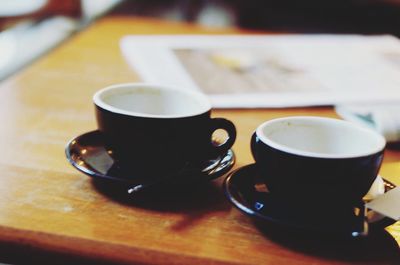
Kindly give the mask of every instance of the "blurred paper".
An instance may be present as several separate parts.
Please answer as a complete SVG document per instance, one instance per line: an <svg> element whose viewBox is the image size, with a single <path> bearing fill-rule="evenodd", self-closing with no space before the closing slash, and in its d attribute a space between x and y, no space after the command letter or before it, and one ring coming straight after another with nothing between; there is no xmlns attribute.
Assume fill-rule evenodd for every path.
<svg viewBox="0 0 400 265"><path fill-rule="evenodd" d="M357 123L366 127L368 127L376 131L385 137L386 141L390 143L396 143L400 142L400 102L392 103L389 102L385 104L366 104L344 105L340 105L335 107L337 114L342 118L349 121Z"/></svg>
<svg viewBox="0 0 400 265"><path fill-rule="evenodd" d="M400 201L400 187L398 187L378 197L372 201L366 204L366 207L386 216L387 216L395 220L400 220L400 207L398 202Z"/></svg>
<svg viewBox="0 0 400 265"><path fill-rule="evenodd" d="M214 107L225 108L289 107L359 103L384 102L400 100L400 43L398 39L390 35L376 36L344 35L211 35L145 35L125 36L121 41L121 50L127 62L140 75L142 81L204 91L211 99Z"/></svg>

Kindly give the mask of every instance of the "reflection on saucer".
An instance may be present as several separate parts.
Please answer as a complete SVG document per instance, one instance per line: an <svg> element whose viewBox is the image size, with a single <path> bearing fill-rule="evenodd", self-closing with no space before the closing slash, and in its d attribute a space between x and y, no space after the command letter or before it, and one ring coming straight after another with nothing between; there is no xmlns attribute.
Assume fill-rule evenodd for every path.
<svg viewBox="0 0 400 265"><path fill-rule="evenodd" d="M364 216L356 214L362 209L356 207L353 209L342 211L338 216L332 215L331 208L323 206L312 212L307 211L300 207L293 207L293 202L282 202L275 197L269 192L267 187L261 180L254 164L243 167L231 173L224 181L224 191L229 201L237 208L244 213L265 224L271 224L313 232L332 235L349 236L363 232ZM366 217L369 227L369 231L381 229L395 222L394 220L385 217L371 210L366 213ZM382 184L387 192L395 186L391 183L383 179Z"/></svg>
<svg viewBox="0 0 400 265"><path fill-rule="evenodd" d="M92 131L81 135L71 140L67 145L65 150L68 161L78 170L95 179L112 181L118 183L127 184L135 186L140 186L149 185L165 179L190 176L194 180L208 181L219 177L228 172L234 164L235 160L234 154L232 150L228 150L226 154L211 160L204 161L197 165L191 165L187 166L178 172L171 173L167 173L163 176L157 176L151 179L148 177L138 176L130 166L128 170L116 163L110 155L108 150L105 149L102 134L98 131ZM154 161L154 166L157 166L157 161Z"/></svg>

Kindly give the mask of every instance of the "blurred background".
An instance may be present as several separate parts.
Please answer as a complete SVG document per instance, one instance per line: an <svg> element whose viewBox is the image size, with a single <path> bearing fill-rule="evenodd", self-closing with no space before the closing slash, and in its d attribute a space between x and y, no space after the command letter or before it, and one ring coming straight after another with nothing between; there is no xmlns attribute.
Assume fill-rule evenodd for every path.
<svg viewBox="0 0 400 265"><path fill-rule="evenodd" d="M312 0L163 0L1 0L0 5L0 80L4 79L61 43L77 32L83 29L98 18L105 15L143 16L178 21L185 21L211 27L228 27L232 26L244 28L278 32L299 33L346 33L369 34L391 34L400 37L400 0L328 0L322 1Z"/></svg>

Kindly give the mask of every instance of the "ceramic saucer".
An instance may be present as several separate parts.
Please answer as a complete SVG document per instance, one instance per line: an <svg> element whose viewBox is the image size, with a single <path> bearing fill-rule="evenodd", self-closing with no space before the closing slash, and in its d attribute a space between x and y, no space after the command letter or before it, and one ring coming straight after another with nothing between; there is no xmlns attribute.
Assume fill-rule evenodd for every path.
<svg viewBox="0 0 400 265"><path fill-rule="evenodd" d="M170 179L175 179L180 177L192 180L208 181L217 178L226 173L231 169L235 161L235 157L233 151L229 150L223 155L214 159L205 161L197 165L187 166L177 173L172 174L168 174L151 179L135 175L131 168L129 170L121 166L109 155L109 151L105 149L102 134L98 131L92 131L76 137L69 142L65 149L66 156L68 160L76 169L97 180L111 181L117 183L128 184L137 189L156 184L159 182ZM157 166L157 161L154 161L154 166Z"/></svg>
<svg viewBox="0 0 400 265"><path fill-rule="evenodd" d="M242 212L252 217L263 224L272 224L289 228L299 229L311 232L350 236L354 236L359 235L365 225L365 221L368 222L369 231L381 229L395 222L395 221L371 210L366 211L366 214L361 216L358 213L362 210L355 208L347 211L345 217L341 215L339 219L332 216L324 215L324 213L329 213L329 209L318 209L318 213L314 210L312 213L303 211L300 208L297 212L290 210L288 206L275 199L261 179L254 164L251 164L238 169L227 176L224 182L224 191L229 201ZM395 187L395 185L385 180L382 181L385 192Z"/></svg>

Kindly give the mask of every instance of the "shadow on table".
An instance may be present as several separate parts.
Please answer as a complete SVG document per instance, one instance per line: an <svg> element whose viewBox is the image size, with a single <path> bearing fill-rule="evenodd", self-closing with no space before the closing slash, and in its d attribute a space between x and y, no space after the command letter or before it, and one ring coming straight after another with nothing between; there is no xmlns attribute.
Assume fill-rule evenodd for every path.
<svg viewBox="0 0 400 265"><path fill-rule="evenodd" d="M148 210L184 214L184 218L179 222L173 225L171 229L178 230L182 230L199 220L204 216L208 215L212 212L228 211L231 207L227 202L221 190L219 181L201 182L170 185L158 185L139 192L135 194L130 194L126 191L130 188L125 185L120 185L110 182L92 180L93 187L103 195L116 202L127 206L143 208Z"/></svg>
<svg viewBox="0 0 400 265"><path fill-rule="evenodd" d="M356 262L362 264L368 264L377 262L380 264L400 264L400 247L394 238L385 230L371 232L369 236L361 238L343 237L343 236L312 233L303 230L289 229L286 227L282 227L263 223L255 222L256 227L269 239L277 243L294 251L301 252L313 256L318 256L327 259L338 261Z"/></svg>

